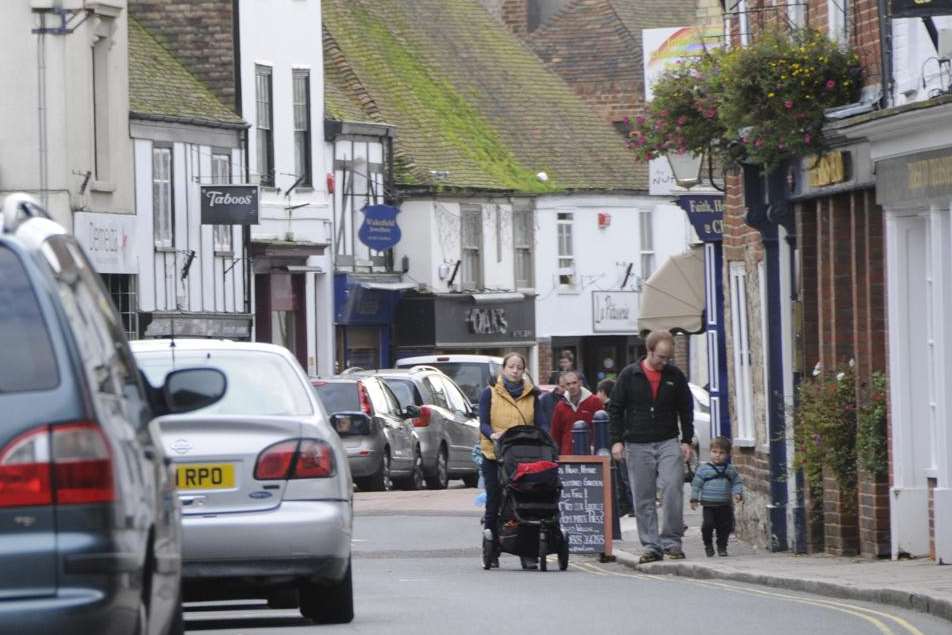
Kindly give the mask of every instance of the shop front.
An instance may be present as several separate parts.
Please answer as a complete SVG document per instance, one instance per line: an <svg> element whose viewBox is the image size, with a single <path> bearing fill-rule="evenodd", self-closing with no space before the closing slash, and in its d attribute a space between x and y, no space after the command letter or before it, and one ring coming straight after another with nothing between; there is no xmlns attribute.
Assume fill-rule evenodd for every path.
<svg viewBox="0 0 952 635"><path fill-rule="evenodd" d="M400 281L400 274L367 274L337 273L334 278L335 332L337 372L356 367L368 369L385 368L391 365L391 331L397 306L402 292L414 288L414 284Z"/></svg>
<svg viewBox="0 0 952 635"><path fill-rule="evenodd" d="M519 352L532 362L535 345L535 296L521 293L449 294L425 294L407 293L402 297L396 312L396 340L395 357L449 353L479 354L501 356L509 352Z"/></svg>

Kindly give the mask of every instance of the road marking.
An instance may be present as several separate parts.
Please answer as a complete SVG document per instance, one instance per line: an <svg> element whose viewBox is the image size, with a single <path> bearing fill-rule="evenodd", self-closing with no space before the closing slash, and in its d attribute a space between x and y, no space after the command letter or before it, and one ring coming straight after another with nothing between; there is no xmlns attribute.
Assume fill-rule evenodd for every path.
<svg viewBox="0 0 952 635"><path fill-rule="evenodd" d="M894 622L911 635L924 635L917 627L900 617L886 612L827 599L810 599L784 593L739 587L729 583L706 580L697 580L677 576L681 580L699 586L717 586L735 592L772 597L809 604L850 614L863 619L871 623L884 635L896 635L892 629L873 615L886 618ZM614 575L622 577L649 579L661 581L665 578L673 583L676 579L672 576L662 576L636 573L632 574L615 572L600 567L594 563L585 563L592 569L603 572L601 575Z"/></svg>

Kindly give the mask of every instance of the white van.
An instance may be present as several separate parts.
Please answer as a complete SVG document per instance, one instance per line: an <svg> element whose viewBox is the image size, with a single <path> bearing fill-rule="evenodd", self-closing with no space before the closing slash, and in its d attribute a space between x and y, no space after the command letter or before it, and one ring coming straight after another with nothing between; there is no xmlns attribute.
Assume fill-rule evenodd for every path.
<svg viewBox="0 0 952 635"><path fill-rule="evenodd" d="M473 405L477 407L482 390L489 385L490 381L497 377L501 371L503 358L494 356L461 354L449 354L445 355L430 355L401 358L396 361L396 368L409 368L415 366L423 365L435 367L454 380L457 385L462 389Z"/></svg>

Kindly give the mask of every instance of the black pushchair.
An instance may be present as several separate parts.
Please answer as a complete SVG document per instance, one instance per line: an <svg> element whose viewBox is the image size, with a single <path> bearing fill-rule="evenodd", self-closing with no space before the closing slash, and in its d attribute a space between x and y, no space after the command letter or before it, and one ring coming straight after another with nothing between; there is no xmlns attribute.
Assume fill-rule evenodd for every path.
<svg viewBox="0 0 952 635"><path fill-rule="evenodd" d="M496 543L489 537L484 535L482 551L483 567L488 570L501 552L521 556L524 568L529 568L525 562L537 559L540 571L547 571L546 555L557 553L560 571L567 569L569 556L568 538L560 528L559 503L562 489L558 472L559 447L545 431L534 426L517 426L506 431L497 441L496 448L501 490Z"/></svg>

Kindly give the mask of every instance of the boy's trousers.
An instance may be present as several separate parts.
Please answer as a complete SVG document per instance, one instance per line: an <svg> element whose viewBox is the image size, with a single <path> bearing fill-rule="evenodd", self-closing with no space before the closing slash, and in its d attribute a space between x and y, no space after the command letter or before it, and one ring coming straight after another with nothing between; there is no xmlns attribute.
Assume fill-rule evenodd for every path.
<svg viewBox="0 0 952 635"><path fill-rule="evenodd" d="M733 506L729 504L723 505L711 506L703 506L703 522L701 530L703 542L707 546L712 545L713 533L717 533L716 542L718 548L726 548L728 542L728 538L734 527L734 521Z"/></svg>

